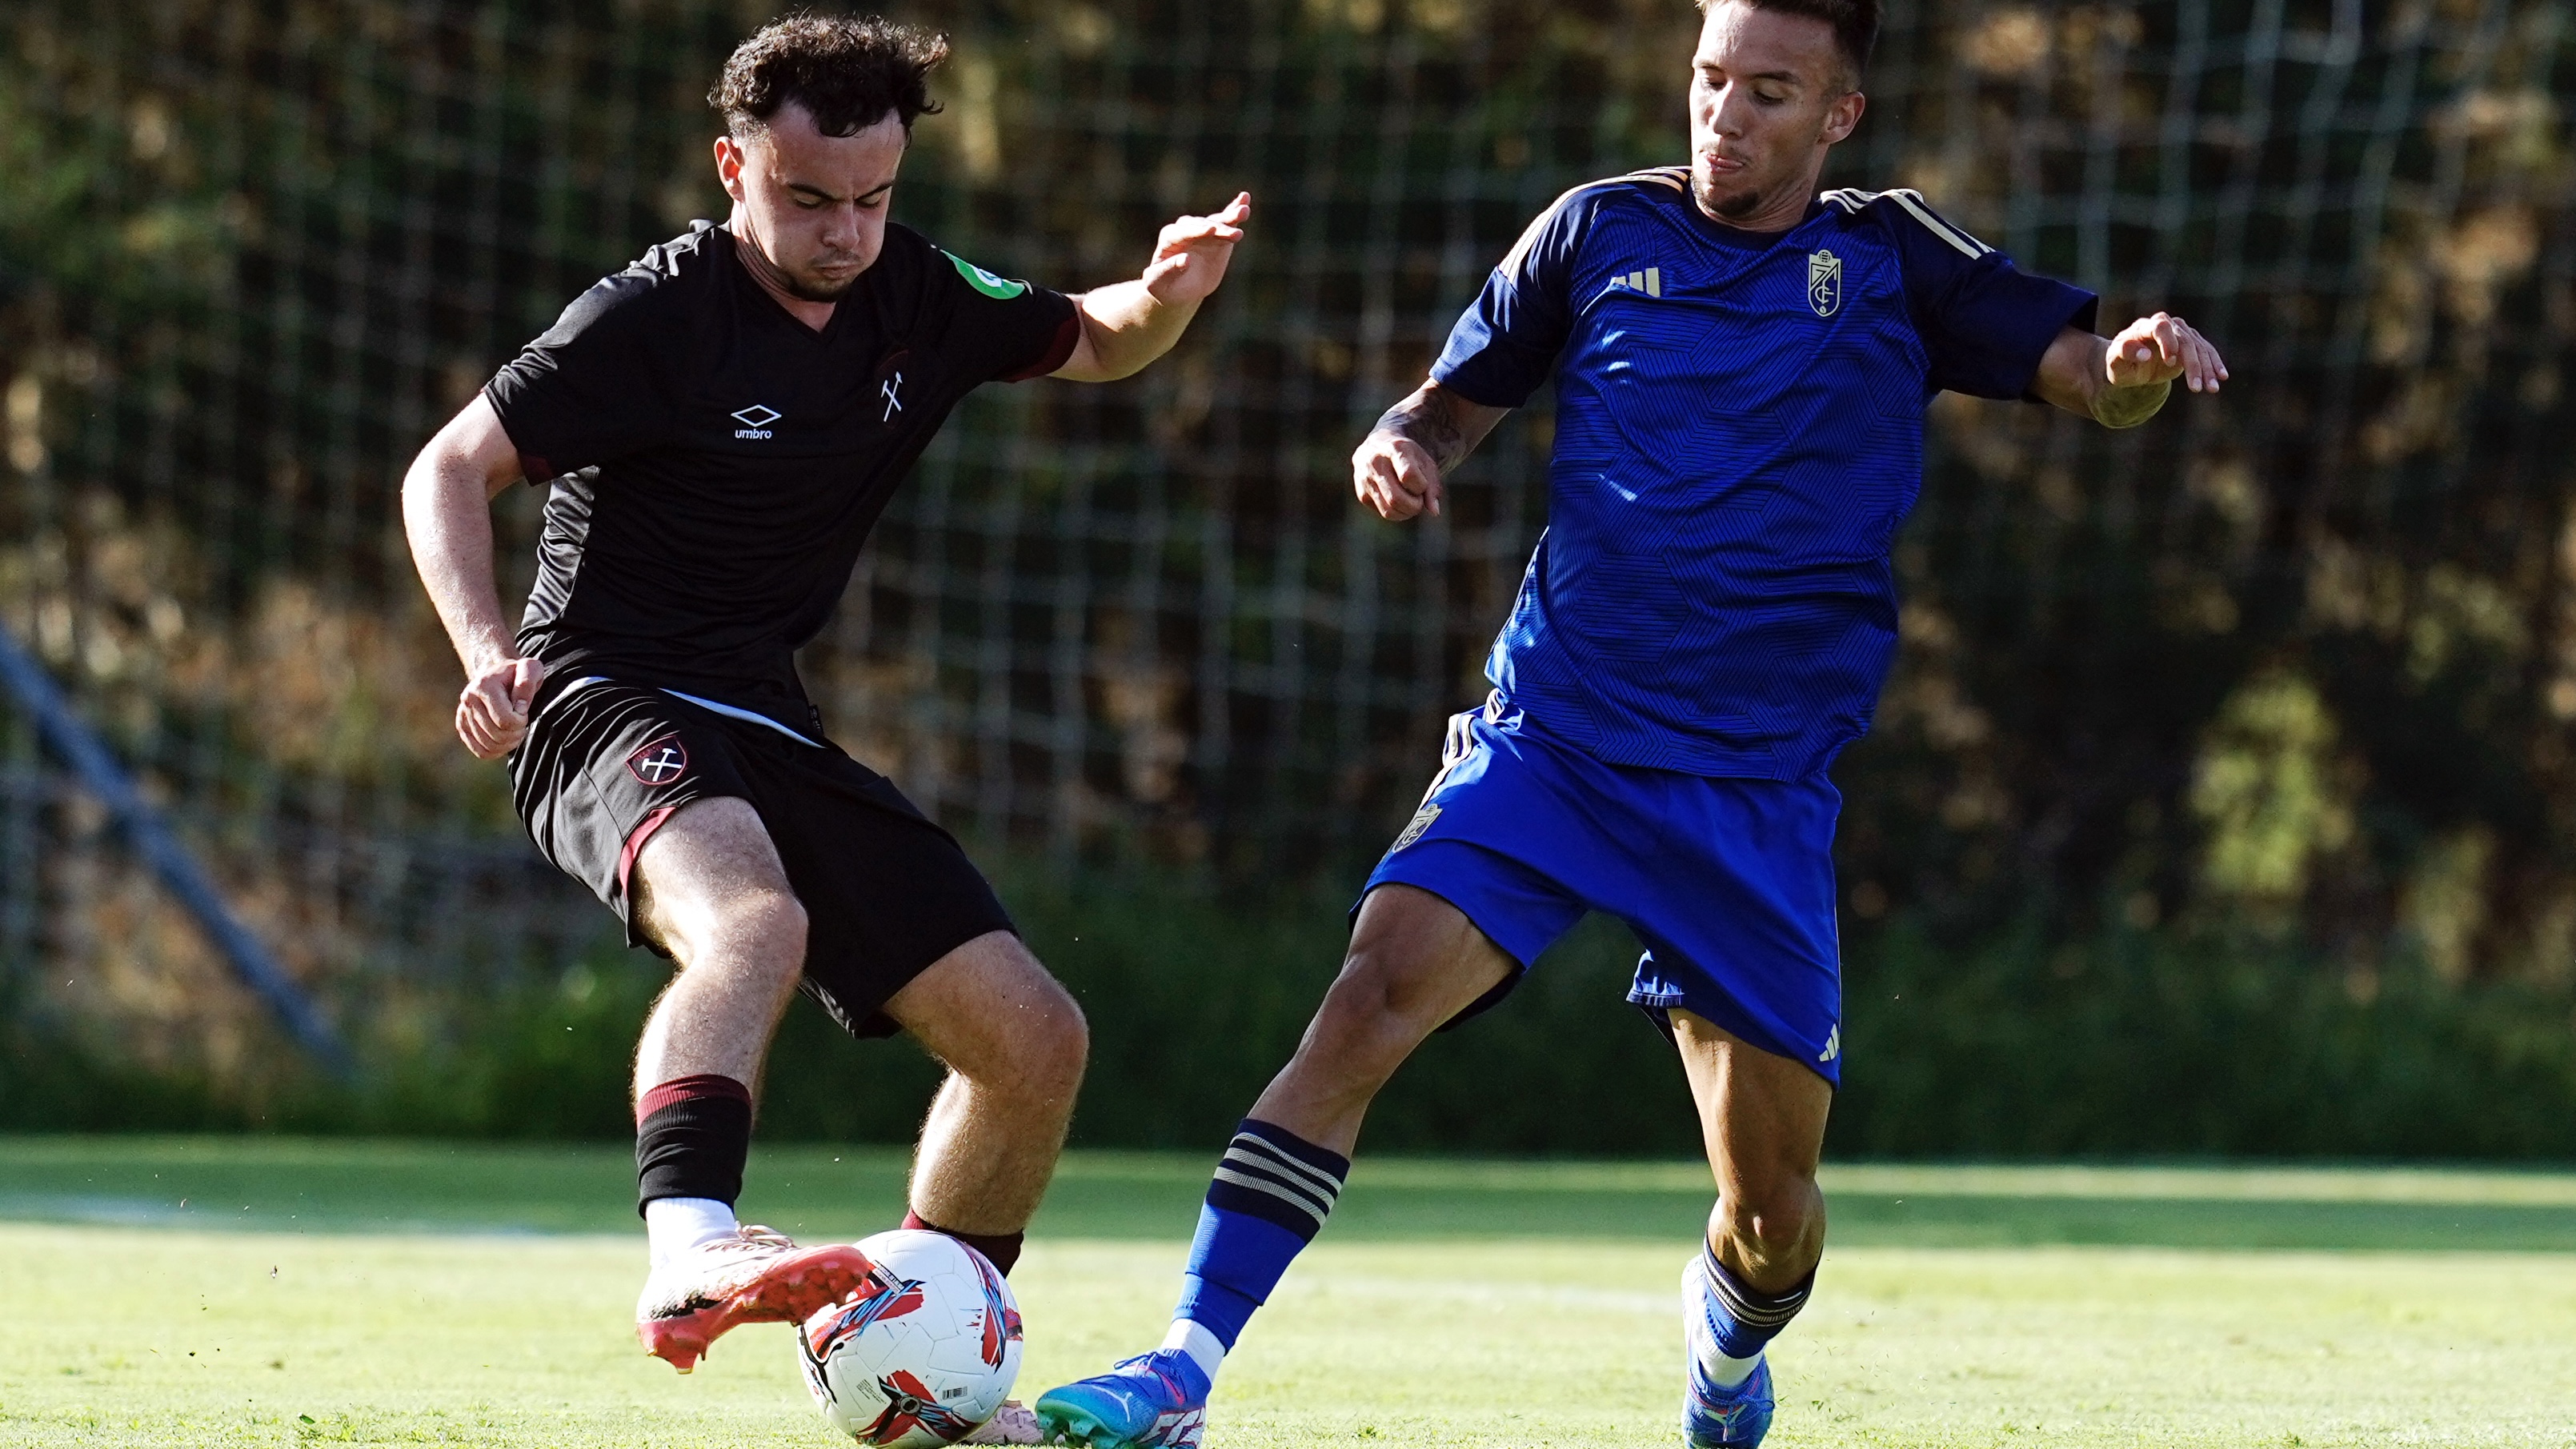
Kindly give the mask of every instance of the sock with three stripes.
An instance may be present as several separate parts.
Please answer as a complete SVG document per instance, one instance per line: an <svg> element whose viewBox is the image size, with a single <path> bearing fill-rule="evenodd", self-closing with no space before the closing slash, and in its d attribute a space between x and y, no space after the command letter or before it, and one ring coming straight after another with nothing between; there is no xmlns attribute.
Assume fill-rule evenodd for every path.
<svg viewBox="0 0 2576 1449"><path fill-rule="evenodd" d="M1687 1347L1703 1373L1718 1387L1732 1389L1749 1377L1764 1348L1803 1307L1813 1288L1814 1272L1783 1294L1757 1293L1721 1263L1713 1247L1703 1240L1701 1255L1686 1274L1684 1309Z"/></svg>
<svg viewBox="0 0 2576 1449"><path fill-rule="evenodd" d="M1184 1288L1165 1347L1186 1352L1210 1380L1255 1310L1264 1303L1293 1259L1321 1230L1349 1173L1349 1160L1267 1122L1242 1120L1211 1183L1185 1270Z"/></svg>

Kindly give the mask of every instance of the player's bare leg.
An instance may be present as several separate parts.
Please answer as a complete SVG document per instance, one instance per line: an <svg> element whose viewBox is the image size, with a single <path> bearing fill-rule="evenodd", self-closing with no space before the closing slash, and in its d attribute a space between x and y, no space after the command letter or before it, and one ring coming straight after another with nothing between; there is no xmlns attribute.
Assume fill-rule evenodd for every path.
<svg viewBox="0 0 2576 1449"><path fill-rule="evenodd" d="M1438 896L1406 885L1384 885L1368 894L1359 913L1345 962L1293 1057L1256 1102L1251 1115L1346 1157L1354 1148L1368 1105L1407 1058L1432 1033L1519 967L1457 908Z"/></svg>
<svg viewBox="0 0 2576 1449"><path fill-rule="evenodd" d="M731 1180L702 1196L664 1196L646 1203L655 1261L638 1304L638 1333L647 1351L687 1373L716 1337L745 1322L798 1321L852 1290L874 1270L864 1255L845 1245L802 1250L782 1234L737 1224L731 1212L755 1094L770 1038L804 968L807 920L756 810L739 798L701 799L682 807L648 840L636 859L636 912L646 935L669 951L681 969L651 1013L638 1049L635 1080L640 1156L686 1152L728 1160Z"/></svg>
<svg viewBox="0 0 2576 1449"><path fill-rule="evenodd" d="M1330 1213L1371 1100L1423 1040L1520 967L1449 901L1411 886L1387 883L1370 892L1362 904L1344 964L1290 1063L1274 1078L1227 1149L1203 1212L1180 1307L1164 1347L1041 1396L1035 1411L1048 1438L1103 1449L1195 1449L1214 1375L1252 1312Z"/></svg>
<svg viewBox="0 0 2576 1449"><path fill-rule="evenodd" d="M722 797L695 801L676 812L646 843L636 859L636 911L644 934L670 952L680 969L649 1015L637 1052L633 1090L638 1098L656 1085L684 1076L710 1074L737 1080L756 1091L768 1045L804 967L806 919L758 813L743 799Z"/></svg>
<svg viewBox="0 0 2576 1449"><path fill-rule="evenodd" d="M1718 1191L1703 1251L1684 1269L1683 1292L1688 1352L1685 1443L1712 1446L1756 1444L1768 1428L1774 1400L1762 1347L1803 1305L1822 1251L1827 1215L1815 1178L1833 1090L1824 1079L1797 1061L1758 1048L1690 1011L1676 1008L1668 1016L1700 1117L1705 1146Z"/></svg>
<svg viewBox="0 0 2576 1449"><path fill-rule="evenodd" d="M1014 934L995 931L958 947L893 995L884 1010L950 1071L924 1122L911 1178L909 1204L915 1219L973 1243L1007 1271L996 1250L1012 1251L1045 1192L1063 1145L1087 1058L1088 1030L1079 1008Z"/></svg>
<svg viewBox="0 0 2576 1449"><path fill-rule="evenodd" d="M980 1250L1007 1274L1060 1156L1087 1058L1088 1030L1078 1006L1013 933L993 931L952 951L890 998L884 1010L950 1071L925 1118L912 1172L907 1225L944 1232ZM1012 1400L964 1443L1038 1443L1039 1426L1027 1406Z"/></svg>
<svg viewBox="0 0 2576 1449"><path fill-rule="evenodd" d="M1815 1179L1833 1088L1800 1062L1754 1047L1686 1009L1674 1009L1668 1014L1701 1121L1705 1147L1719 1192L1707 1237L1720 1262L1758 1292L1779 1293L1793 1289L1813 1272L1822 1254L1826 1223L1825 1202Z"/></svg>

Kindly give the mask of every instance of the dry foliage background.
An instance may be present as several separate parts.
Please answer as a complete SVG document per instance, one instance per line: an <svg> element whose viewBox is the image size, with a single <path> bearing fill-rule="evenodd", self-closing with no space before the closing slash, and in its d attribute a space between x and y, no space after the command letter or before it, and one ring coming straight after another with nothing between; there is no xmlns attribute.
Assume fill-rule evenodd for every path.
<svg viewBox="0 0 2576 1449"><path fill-rule="evenodd" d="M1843 875L1854 942L1897 927L1948 950L2011 937L2075 980L2117 938L2224 941L2368 1005L2393 973L2567 995L2576 965L2576 487L2568 449L2576 333L2576 34L2545 0L2260 0L2042 6L1899 2L1833 185L1908 186L2023 263L2102 290L2107 319L2170 306L2222 342L2236 381L2117 438L2038 408L1941 400L1922 505L1901 543L1906 646L1873 738L1844 760ZM1526 219L1568 184L1683 155L1682 65L1696 16L1681 0L1250 0L1230 5L986 1L897 7L957 36L897 214L986 266L1071 289L1132 273L1159 221L1251 188L1262 214L1227 292L1174 357L1129 385L991 389L962 412L885 525L808 675L837 735L961 831L1054 871L1261 895L1343 885L1405 815L1543 522L1547 407L1508 424L1467 472L1449 519L1397 530L1352 509L1342 459L1367 420L1417 378L1451 319ZM21 0L0 17L0 616L44 657L205 849L247 913L337 1014L394 1047L438 1037L458 991L561 965L598 938L598 909L533 861L499 778L447 735L455 668L407 567L394 493L413 449L587 282L716 206L702 95L724 53L768 9L706 0L536 5L340 0ZM252 1076L273 1047L188 930L12 718L0 780L0 933L15 1013L173 1070ZM523 585L538 499L514 495L497 515Z"/></svg>

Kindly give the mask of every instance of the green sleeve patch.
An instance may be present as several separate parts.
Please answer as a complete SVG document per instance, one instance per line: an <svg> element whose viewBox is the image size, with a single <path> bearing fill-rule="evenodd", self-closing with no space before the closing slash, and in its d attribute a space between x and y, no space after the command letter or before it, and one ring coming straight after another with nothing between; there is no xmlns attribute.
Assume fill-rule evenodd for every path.
<svg viewBox="0 0 2576 1449"><path fill-rule="evenodd" d="M1004 279L943 249L942 255L946 255L961 276L980 293L997 300L1011 300L1031 291L1028 282Z"/></svg>

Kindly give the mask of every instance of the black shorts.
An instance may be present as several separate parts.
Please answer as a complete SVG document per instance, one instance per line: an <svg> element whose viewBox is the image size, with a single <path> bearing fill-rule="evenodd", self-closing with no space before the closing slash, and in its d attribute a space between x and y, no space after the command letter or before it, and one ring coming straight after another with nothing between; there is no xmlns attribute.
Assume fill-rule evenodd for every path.
<svg viewBox="0 0 2576 1449"><path fill-rule="evenodd" d="M729 718L659 690L601 680L545 690L528 737L509 760L517 811L546 859L587 886L625 920L628 943L668 953L641 933L629 884L637 851L679 807L703 798L741 797L759 813L809 922L802 990L856 1037L893 1036L900 1028L880 1010L888 998L950 951L986 933L1016 929L989 885L949 834L925 818L890 781L827 744L804 743L771 726Z"/></svg>

